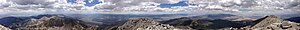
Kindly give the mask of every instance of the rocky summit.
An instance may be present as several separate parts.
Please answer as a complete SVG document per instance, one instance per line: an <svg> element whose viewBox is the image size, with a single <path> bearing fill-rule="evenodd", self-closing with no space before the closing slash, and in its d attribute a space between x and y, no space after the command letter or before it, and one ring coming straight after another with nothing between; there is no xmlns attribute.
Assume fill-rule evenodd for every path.
<svg viewBox="0 0 300 30"><path fill-rule="evenodd" d="M281 18L274 15L269 15L271 16L267 16L263 18L258 19L254 21L233 21L221 19L208 20L206 19L207 20L203 19L198 19L187 17L177 18L166 21L162 21L162 23L167 24L169 24L173 26L188 26L196 30L299 30L300 27L299 23L292 22L287 20L279 19Z"/></svg>
<svg viewBox="0 0 300 30"><path fill-rule="evenodd" d="M249 24L250 24L250 22L242 21L236 21L224 20L220 19L210 20L196 19L187 17L184 17L180 18L173 19L166 21L162 21L162 23L167 24L169 24L173 26L187 26L196 30L216 30L224 28L237 27L235 28L243 27Z"/></svg>
<svg viewBox="0 0 300 30"><path fill-rule="evenodd" d="M24 20L23 23L12 23L15 24L19 24L17 25L10 25L6 26L14 30L97 30L97 27L99 26L86 25L82 23L85 23L79 20L65 17L61 16L55 16L47 17L45 16L39 19L34 19Z"/></svg>
<svg viewBox="0 0 300 30"><path fill-rule="evenodd" d="M271 16L267 16L263 18L259 19L255 21L254 20L252 24L245 27L239 28L234 28L222 29L225 30L300 30L300 28L299 23L297 23L285 20L281 19L278 17L274 15L269 15Z"/></svg>
<svg viewBox="0 0 300 30"><path fill-rule="evenodd" d="M67 18L57 16L53 16L51 17L43 17L40 19L32 19L28 22L26 22L24 26L17 28L15 29L26 30L96 30L97 28L97 26L90 26L82 24L81 21L75 19Z"/></svg>
<svg viewBox="0 0 300 30"><path fill-rule="evenodd" d="M297 23L285 20L281 19L278 17L274 15L270 15L272 16L268 16L258 20L254 21L255 23L252 24L254 25L250 25L250 29L257 30L300 30L300 28L299 23Z"/></svg>
<svg viewBox="0 0 300 30"><path fill-rule="evenodd" d="M120 26L113 28L111 29L114 30L192 30L192 29L188 27L180 28L175 26L171 26L167 24L162 24L158 21L153 20L146 18L139 18L135 19L129 19L128 22L127 22L124 24Z"/></svg>

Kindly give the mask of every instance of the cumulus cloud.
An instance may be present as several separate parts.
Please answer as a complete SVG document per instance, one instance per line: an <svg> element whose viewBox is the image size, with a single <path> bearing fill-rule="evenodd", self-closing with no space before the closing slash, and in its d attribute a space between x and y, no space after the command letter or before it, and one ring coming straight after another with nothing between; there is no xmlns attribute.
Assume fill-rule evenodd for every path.
<svg viewBox="0 0 300 30"><path fill-rule="evenodd" d="M171 13L178 14L182 13L185 14L196 14L201 13L199 14L212 13L210 14L218 13L237 14L288 14L286 13L292 14L296 14L300 12L300 11L296 9L299 9L300 0L269 0L271 1L265 0L97 0L102 3L91 4L91 6L86 6L86 4L91 3L96 0L76 0L76 3L71 3L66 0L0 0L0 14L18 14L22 13L35 14L59 14L57 13L66 14L64 13L68 14L72 13L77 14L87 14L98 13L117 14L160 14L158 13L165 14ZM163 4L171 5L176 5L167 8L165 8L159 7ZM179 6L181 5L175 6L177 5L175 4L180 4L180 2L184 2L181 4L185 4L185 6ZM88 1L88 3L87 3L83 1Z"/></svg>
<svg viewBox="0 0 300 30"><path fill-rule="evenodd" d="M17 4L23 5L34 4L44 4L42 5L52 4L58 1L56 0L8 0Z"/></svg>
<svg viewBox="0 0 300 30"><path fill-rule="evenodd" d="M5 4L0 5L0 9L10 6L12 4L7 4L3 3Z"/></svg>

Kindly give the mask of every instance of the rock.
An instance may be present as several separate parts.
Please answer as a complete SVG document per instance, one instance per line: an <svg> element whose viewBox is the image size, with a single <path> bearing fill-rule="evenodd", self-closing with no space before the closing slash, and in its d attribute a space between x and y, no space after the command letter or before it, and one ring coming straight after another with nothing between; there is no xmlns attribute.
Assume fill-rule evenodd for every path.
<svg viewBox="0 0 300 30"><path fill-rule="evenodd" d="M261 19L259 19L255 21L254 22L254 26L253 24L251 28L256 28L265 27L274 23L282 23L280 22L284 20L278 19L280 18L274 15L270 15L272 16L268 16Z"/></svg>
<svg viewBox="0 0 300 30"><path fill-rule="evenodd" d="M44 15L33 16L27 17L5 17L0 19L1 23L0 21L0 24L9 28L14 29L22 26L28 22L32 20L30 19L39 19L43 17L47 17L56 16L60 16L58 15L52 15L46 14Z"/></svg>
<svg viewBox="0 0 300 30"><path fill-rule="evenodd" d="M274 15L269 15L271 16L267 16L263 18L259 19L255 21L254 20L252 24L242 28L238 28L238 30L242 30L240 29L247 30L300 30L299 27L300 29L299 23L292 22L285 20L283 20L278 17ZM231 29L229 30L233 30L234 29L227 28L226 30Z"/></svg>
<svg viewBox="0 0 300 30"><path fill-rule="evenodd" d="M5 18L0 21L4 21L6 22L1 22L1 24L5 24L7 27L12 29L13 30L97 30L98 26L88 25L84 24L85 22L80 21L80 20L67 17L59 16L54 16L48 15L50 16L43 16L33 17L33 15L31 19L31 17L17 17ZM9 24L6 23L11 23Z"/></svg>
<svg viewBox="0 0 300 30"><path fill-rule="evenodd" d="M191 28L187 27L183 28L179 28L172 26L171 26L167 24L161 24L160 22L146 18L140 18L136 19L129 19L128 22L127 22L124 24L120 26L113 28L111 29L120 30L193 30Z"/></svg>
<svg viewBox="0 0 300 30"><path fill-rule="evenodd" d="M299 28L300 26L297 25L298 23L291 22L286 20L281 19L278 17L274 15L270 15L272 16L268 16L264 18L254 21L255 23L256 21L255 25L250 28L251 29L265 30L267 29L278 30L299 30ZM258 22L258 23L257 24L257 22Z"/></svg>
<svg viewBox="0 0 300 30"><path fill-rule="evenodd" d="M0 30L12 30L9 28L5 27L1 25L0 26Z"/></svg>
<svg viewBox="0 0 300 30"><path fill-rule="evenodd" d="M65 17L57 16L53 16L49 17L43 17L39 19L32 19L24 24L17 28L14 29L19 30L97 30L97 27L99 26L94 26L84 25L83 22L76 19L69 18Z"/></svg>
<svg viewBox="0 0 300 30"><path fill-rule="evenodd" d="M287 22L289 21L283 21L281 25L280 23L280 27L283 29L291 28L292 26L293 25Z"/></svg>
<svg viewBox="0 0 300 30"><path fill-rule="evenodd" d="M1 18L0 21L1 21L0 24L9 28L13 29L18 27L28 21L30 20L27 20L31 18L25 17L4 17L6 18Z"/></svg>
<svg viewBox="0 0 300 30"><path fill-rule="evenodd" d="M192 18L185 17L179 18L171 19L167 21L160 21L165 24L169 24L173 26L187 26L197 30L215 30L225 28L232 27L236 27L234 28L239 27L243 27L249 24L250 24L250 23L242 21L232 21L219 19L211 20L204 20Z"/></svg>

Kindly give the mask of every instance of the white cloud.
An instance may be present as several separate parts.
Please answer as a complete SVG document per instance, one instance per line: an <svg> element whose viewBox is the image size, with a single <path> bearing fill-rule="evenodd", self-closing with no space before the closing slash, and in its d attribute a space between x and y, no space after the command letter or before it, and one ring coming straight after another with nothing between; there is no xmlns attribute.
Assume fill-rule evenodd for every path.
<svg viewBox="0 0 300 30"><path fill-rule="evenodd" d="M56 0L8 0L17 4L23 5L34 4L40 4L45 5L52 4L58 1Z"/></svg>
<svg viewBox="0 0 300 30"><path fill-rule="evenodd" d="M0 3L6 3L8 1L6 0L0 0Z"/></svg>
<svg viewBox="0 0 300 30"><path fill-rule="evenodd" d="M286 0L275 0L271 1L255 0L256 1L250 0L230 0L226 1L220 0L186 0L188 4L197 4L194 6L178 6L170 8L162 8L158 7L158 5L163 4L174 4L179 2L183 0L99 0L104 2L100 4L98 4L95 6L90 7L84 6L84 3L80 4L81 3L70 4L65 0L0 0L0 14L41 14L65 14L63 13L69 14L67 13L74 14L91 14L96 13L115 14L178 14L182 13L185 14L212 14L217 13L236 14L295 14L300 12L300 11L295 10L297 7L293 9L279 9L289 7L288 5L298 5L300 4L300 2L296 1ZM295 6L290 6L293 7ZM298 7L299 10L299 5ZM246 9L248 10L243 10ZM284 7L281 7L282 6Z"/></svg>

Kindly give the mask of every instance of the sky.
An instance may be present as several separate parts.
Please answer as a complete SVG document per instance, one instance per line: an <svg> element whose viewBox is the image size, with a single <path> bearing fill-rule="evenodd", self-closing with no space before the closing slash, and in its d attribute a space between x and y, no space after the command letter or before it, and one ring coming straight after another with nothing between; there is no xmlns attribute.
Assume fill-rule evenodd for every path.
<svg viewBox="0 0 300 30"><path fill-rule="evenodd" d="M42 14L229 14L244 15L248 16L261 15L282 15L299 14L300 10L297 9L300 9L300 0L0 0L0 15L23 15Z"/></svg>

